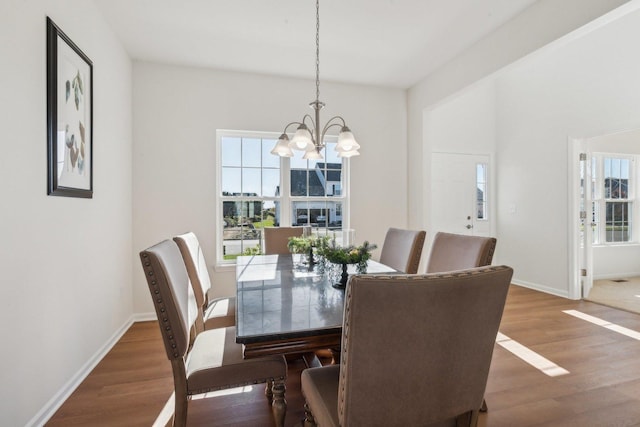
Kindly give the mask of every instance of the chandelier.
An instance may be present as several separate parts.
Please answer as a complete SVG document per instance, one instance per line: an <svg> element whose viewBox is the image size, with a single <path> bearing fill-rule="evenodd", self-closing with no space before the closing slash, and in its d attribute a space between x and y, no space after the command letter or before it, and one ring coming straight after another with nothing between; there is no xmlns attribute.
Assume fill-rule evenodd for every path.
<svg viewBox="0 0 640 427"><path fill-rule="evenodd" d="M342 117L334 115L321 129L320 120L320 110L326 105L319 100L319 0L316 1L316 99L308 105L315 111L315 119L306 113L301 122L292 122L286 125L282 134L270 153L282 157L293 157L293 150L305 151L303 159L323 159L321 152L325 146L324 139L326 133L330 128L341 127L335 149L338 153L338 157L350 157L359 155L359 145ZM297 129L294 135L290 140L287 134L287 128L297 124Z"/></svg>

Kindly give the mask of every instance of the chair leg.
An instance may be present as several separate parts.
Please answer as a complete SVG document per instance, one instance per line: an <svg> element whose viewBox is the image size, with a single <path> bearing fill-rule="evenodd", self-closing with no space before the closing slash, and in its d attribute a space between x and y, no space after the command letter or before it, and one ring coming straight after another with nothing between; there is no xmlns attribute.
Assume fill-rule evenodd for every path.
<svg viewBox="0 0 640 427"><path fill-rule="evenodd" d="M470 423L469 422L470 427L476 427L478 423L479 417L479 412L478 410L474 410L471 412L471 416Z"/></svg>
<svg viewBox="0 0 640 427"><path fill-rule="evenodd" d="M476 427L478 423L479 411L477 410L473 410L464 413L456 417L456 427Z"/></svg>
<svg viewBox="0 0 640 427"><path fill-rule="evenodd" d="M188 399L186 393L181 393L176 390L175 397L174 413L173 422L173 427L182 427L186 426L187 419Z"/></svg>
<svg viewBox="0 0 640 427"><path fill-rule="evenodd" d="M304 427L316 427L316 425L315 420L311 411L307 403L305 401L304 408L305 416L304 423Z"/></svg>
<svg viewBox="0 0 640 427"><path fill-rule="evenodd" d="M284 427L284 422L286 414L286 410L287 406L285 398L285 385L284 380L273 381L272 392L273 394L272 409L276 426L277 427Z"/></svg>
<svg viewBox="0 0 640 427"><path fill-rule="evenodd" d="M185 366L182 358L171 359L174 382L174 388L175 392L174 403L175 401L174 408L173 427L182 427L186 426L187 418L188 398L187 387L185 370Z"/></svg>

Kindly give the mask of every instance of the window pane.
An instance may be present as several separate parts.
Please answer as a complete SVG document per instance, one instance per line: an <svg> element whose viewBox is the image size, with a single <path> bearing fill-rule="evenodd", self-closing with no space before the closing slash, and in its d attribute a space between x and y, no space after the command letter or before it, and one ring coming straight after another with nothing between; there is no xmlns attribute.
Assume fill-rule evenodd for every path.
<svg viewBox="0 0 640 427"><path fill-rule="evenodd" d="M624 242L629 241L629 237L631 234L630 223L629 219L631 214L631 203L627 202L606 202L606 242Z"/></svg>
<svg viewBox="0 0 640 427"><path fill-rule="evenodd" d="M297 151L294 151L294 156L290 158L290 166L292 170L295 169L307 169L308 165L306 160L302 159L302 157L299 153L301 152Z"/></svg>
<svg viewBox="0 0 640 427"><path fill-rule="evenodd" d="M338 157L338 153L335 149L336 143L327 143L327 144L325 148L325 152L323 154L326 162L329 163L337 164L341 164L342 161L340 157Z"/></svg>
<svg viewBox="0 0 640 427"><path fill-rule="evenodd" d="M604 182L605 198L616 199L626 199L628 196L628 183L630 168L630 163L629 159L613 158L604 158Z"/></svg>
<svg viewBox="0 0 640 427"><path fill-rule="evenodd" d="M222 167L222 195L239 195L241 191L241 168Z"/></svg>
<svg viewBox="0 0 640 427"><path fill-rule="evenodd" d="M300 226L309 224L309 219L308 202L304 201L296 201L292 203L292 213L291 211L292 224Z"/></svg>
<svg viewBox="0 0 640 427"><path fill-rule="evenodd" d="M290 172L290 176L291 196L307 196L308 194L307 187L308 189L308 171L305 169L294 169L292 168Z"/></svg>
<svg viewBox="0 0 640 427"><path fill-rule="evenodd" d="M222 148L221 152L222 158L221 162L222 166L241 166L241 145L240 143L241 139L236 137L222 137Z"/></svg>
<svg viewBox="0 0 640 427"><path fill-rule="evenodd" d="M262 169L262 195L266 197L274 197L279 195L279 185L280 173L279 169Z"/></svg>
<svg viewBox="0 0 640 427"><path fill-rule="evenodd" d="M252 222L257 210L259 218L261 207L261 202L245 202L225 201L223 204L223 254L222 258L225 260L232 260L245 252L259 250L260 240L260 233L254 226Z"/></svg>
<svg viewBox="0 0 640 427"><path fill-rule="evenodd" d="M291 196L309 196L313 197L336 196L342 196L342 163L311 162L310 160L309 165L313 165L313 169L295 168L292 167L290 175L291 179Z"/></svg>
<svg viewBox="0 0 640 427"><path fill-rule="evenodd" d="M243 195L250 196L262 196L261 175L261 169L257 168L242 168L242 191Z"/></svg>
<svg viewBox="0 0 640 427"><path fill-rule="evenodd" d="M482 163L476 164L476 219L485 220L487 219L487 165Z"/></svg>
<svg viewBox="0 0 640 427"><path fill-rule="evenodd" d="M261 165L262 150L261 149L261 139L243 138L242 141L242 167L260 167Z"/></svg>
<svg viewBox="0 0 640 427"><path fill-rule="evenodd" d="M280 157L272 154L270 152L275 145L277 141L274 139L262 139L262 166L270 168L280 168Z"/></svg>

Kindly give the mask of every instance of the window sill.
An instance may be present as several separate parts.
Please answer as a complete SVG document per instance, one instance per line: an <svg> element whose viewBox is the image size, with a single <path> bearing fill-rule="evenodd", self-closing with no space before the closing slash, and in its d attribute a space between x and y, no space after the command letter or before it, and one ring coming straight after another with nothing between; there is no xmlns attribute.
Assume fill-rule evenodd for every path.
<svg viewBox="0 0 640 427"><path fill-rule="evenodd" d="M229 264L225 263L223 264L219 263L214 265L214 270L216 273L221 272L231 272L235 271L236 267L236 264Z"/></svg>
<svg viewBox="0 0 640 427"><path fill-rule="evenodd" d="M612 242L610 243L605 243L593 244L592 247L595 248L601 248L622 247L640 247L640 242Z"/></svg>

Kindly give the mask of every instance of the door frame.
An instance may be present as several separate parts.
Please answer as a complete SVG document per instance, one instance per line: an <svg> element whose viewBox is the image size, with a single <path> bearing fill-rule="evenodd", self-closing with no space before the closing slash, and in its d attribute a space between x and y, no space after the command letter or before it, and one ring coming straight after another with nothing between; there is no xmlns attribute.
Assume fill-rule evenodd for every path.
<svg viewBox="0 0 640 427"><path fill-rule="evenodd" d="M568 139L568 179L569 187L568 231L569 267L568 271L569 281L568 298L573 299L582 299L591 288L593 284L593 247L590 233L585 233L584 245L582 245L580 227L581 227L580 212L581 195L580 156L581 152L587 154L585 162L590 162L591 157L588 152L587 142L585 138L570 137ZM590 224L590 209L585 204L586 216L585 225ZM585 270L586 275L582 275L581 270ZM587 170L589 166L585 164ZM585 192L587 187L585 182Z"/></svg>

